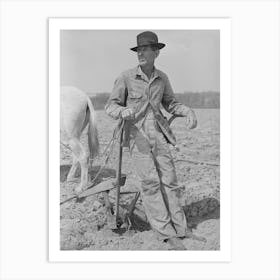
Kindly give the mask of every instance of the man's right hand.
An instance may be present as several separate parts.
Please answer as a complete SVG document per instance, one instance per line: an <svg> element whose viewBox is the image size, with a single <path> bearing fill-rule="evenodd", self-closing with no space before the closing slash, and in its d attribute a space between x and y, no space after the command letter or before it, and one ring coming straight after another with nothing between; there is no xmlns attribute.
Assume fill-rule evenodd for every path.
<svg viewBox="0 0 280 280"><path fill-rule="evenodd" d="M125 120L131 120L135 118L135 114L133 110L134 109L128 108L124 109L121 113L121 118Z"/></svg>

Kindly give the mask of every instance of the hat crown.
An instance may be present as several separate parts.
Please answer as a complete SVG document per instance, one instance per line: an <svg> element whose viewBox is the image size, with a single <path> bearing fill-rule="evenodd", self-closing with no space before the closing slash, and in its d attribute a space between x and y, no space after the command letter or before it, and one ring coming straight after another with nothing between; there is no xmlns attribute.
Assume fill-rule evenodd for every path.
<svg viewBox="0 0 280 280"><path fill-rule="evenodd" d="M157 44L158 42L158 38L156 34L150 31L147 31L143 32L138 35L137 36L137 45L139 46L153 44Z"/></svg>

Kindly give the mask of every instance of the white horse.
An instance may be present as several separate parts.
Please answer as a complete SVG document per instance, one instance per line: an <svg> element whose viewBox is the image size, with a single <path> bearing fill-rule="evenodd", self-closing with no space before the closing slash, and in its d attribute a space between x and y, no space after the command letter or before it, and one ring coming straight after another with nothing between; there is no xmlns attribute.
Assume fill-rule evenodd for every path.
<svg viewBox="0 0 280 280"><path fill-rule="evenodd" d="M69 145L73 156L73 162L67 177L67 181L73 180L75 175L76 170L79 164L81 168L81 181L79 186L74 189L77 193L81 192L88 184L88 177L89 161L98 155L99 151L99 146L97 126L97 121L93 105L86 93L74 87L61 87L60 100L60 141L64 144ZM88 123L88 129L87 133L88 137L88 149L82 145L80 139L81 135Z"/></svg>

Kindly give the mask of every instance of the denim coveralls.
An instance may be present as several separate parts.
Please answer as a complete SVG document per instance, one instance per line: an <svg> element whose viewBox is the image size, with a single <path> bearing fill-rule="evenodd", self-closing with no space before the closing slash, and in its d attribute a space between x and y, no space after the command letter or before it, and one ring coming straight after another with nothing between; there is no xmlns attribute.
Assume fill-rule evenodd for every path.
<svg viewBox="0 0 280 280"><path fill-rule="evenodd" d="M151 227L158 233L160 238L164 239L177 236L185 236L187 225L186 219L182 208L179 203L177 178L174 164L168 144L169 143L175 145L176 140L169 126L167 121L163 116L160 110L161 104L167 112L181 116L185 116L190 108L176 101L174 94L169 81L167 75L155 68L150 79L144 74L139 66L122 73L115 82L112 93L105 107L106 113L114 119L118 119L122 111L127 107L131 108L136 112L134 120L126 121L124 132L124 139L125 145L129 145L134 166L141 182L141 194L144 208Z"/></svg>

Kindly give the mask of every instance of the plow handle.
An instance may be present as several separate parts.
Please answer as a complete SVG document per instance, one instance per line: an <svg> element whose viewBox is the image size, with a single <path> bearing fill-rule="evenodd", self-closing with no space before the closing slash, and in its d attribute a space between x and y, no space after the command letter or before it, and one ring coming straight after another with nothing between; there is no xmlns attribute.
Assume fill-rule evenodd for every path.
<svg viewBox="0 0 280 280"><path fill-rule="evenodd" d="M123 141L124 123L121 126L120 136L119 143L118 159L117 172L117 181L116 192L117 190L116 197L116 226L119 227L121 226L122 221L119 214L119 210L120 194L120 188L122 184L122 172L121 174L122 166L122 157L123 147L122 145ZM123 120L122 120L123 122L125 121Z"/></svg>

